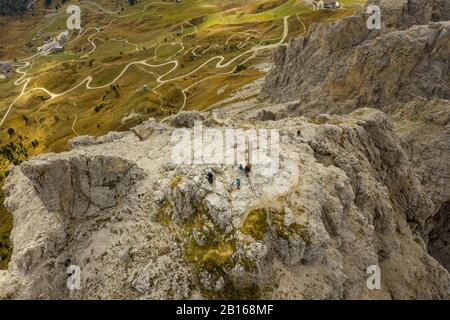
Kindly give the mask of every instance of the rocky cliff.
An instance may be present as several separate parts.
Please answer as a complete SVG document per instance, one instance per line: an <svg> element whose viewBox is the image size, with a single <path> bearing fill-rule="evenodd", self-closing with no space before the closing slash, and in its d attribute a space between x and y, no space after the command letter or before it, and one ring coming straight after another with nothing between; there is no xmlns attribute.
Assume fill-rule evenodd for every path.
<svg viewBox="0 0 450 320"><path fill-rule="evenodd" d="M448 1L378 1L383 9L389 8L382 31L368 31L362 13L334 24L313 26L307 35L278 50L274 65L263 86L260 102L251 98L211 112L182 113L160 122L151 119L126 132L114 132L102 137L79 137L70 142L71 150L64 153L42 155L11 169L4 188L7 208L14 214L13 254L8 271L0 272L0 297L5 298L150 299L226 298L321 299L448 299L450 295L450 275L444 267L448 268L449 130L449 46ZM255 164L248 177L234 165L173 165L171 159L173 135L178 128L192 128L195 121L202 121L205 128L213 128L222 133L227 129L274 129L279 131L279 168ZM369 290L367 268L377 265L381 271L381 289ZM78 289L70 291L67 285L71 265L79 268L81 281ZM210 170L214 173L214 182L209 184L206 173ZM241 180L240 190L232 184L238 176Z"/></svg>
<svg viewBox="0 0 450 320"><path fill-rule="evenodd" d="M434 213L433 204L417 179L390 121L382 112L371 109L361 109L347 116L325 116L316 121L296 117L272 121L250 121L256 128L280 128L280 170L272 173L266 165L255 165L249 177L243 176L240 190L230 186L240 173L236 166L217 165L209 167L171 164L171 136L175 125L185 123L190 114L182 114L165 125L151 120L126 133L112 133L99 139L83 137L73 141L71 152L40 156L12 169L4 189L7 196L6 205L14 216L13 244L14 250L8 272L1 274L1 295L11 298L223 298L298 298L304 299L405 298L448 298L450 279L448 272L430 256L420 235ZM380 265L382 277L382 290L368 290L366 269L372 265ZM68 291L66 269L71 265L79 266L81 271L81 290ZM197 113L192 118L203 117L205 123L224 131L217 123L217 116ZM208 167L215 173L214 183L210 185L205 177ZM244 120L233 125L245 129L251 123Z"/></svg>
<svg viewBox="0 0 450 320"><path fill-rule="evenodd" d="M394 102L406 102L418 97L450 99L450 89L448 85L450 81L450 21L450 5L448 1L412 0L383 1L369 1L381 5L382 30L369 30L366 24L368 16L363 12L331 24L314 24L305 36L294 39L287 45L280 47L275 56L275 64L268 76L261 94L262 98L278 102L284 102L299 99L315 111L320 110L346 112L364 105L377 106L386 106Z"/></svg>

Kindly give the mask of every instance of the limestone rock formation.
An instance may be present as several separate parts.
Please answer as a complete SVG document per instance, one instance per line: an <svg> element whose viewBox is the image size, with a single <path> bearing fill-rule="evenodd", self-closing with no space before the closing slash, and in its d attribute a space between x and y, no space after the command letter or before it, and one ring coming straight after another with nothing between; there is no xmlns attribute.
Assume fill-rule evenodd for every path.
<svg viewBox="0 0 450 320"><path fill-rule="evenodd" d="M12 236L14 249L8 272L0 274L0 296L7 298L47 298L106 299L118 298L177 299L196 297L249 298L353 299L362 298L408 298L444 299L449 297L450 275L428 252L422 238L435 212L433 204L418 180L389 119L381 112L374 109L361 109L348 116L327 116L319 123L299 116L273 121L255 122L256 128L280 129L280 162L278 171L266 165L255 165L249 177L240 173L236 165L171 165L171 137L175 127L149 121L144 127L152 133L145 138L134 129L115 139L98 138L95 144L77 145L69 152L39 156L12 169L5 187L7 209L15 215ZM382 274L382 289L373 291L366 289L367 267L379 264ZM80 288L72 291L67 285L72 265L80 269ZM230 186L237 175L242 177L241 189ZM205 173L211 169L214 173L213 185L207 181ZM238 128L247 126L244 120L233 124ZM216 130L227 130L217 125Z"/></svg>
<svg viewBox="0 0 450 320"><path fill-rule="evenodd" d="M288 111L289 116L298 115L317 116L323 113L346 114L358 108L365 107L377 108L387 113L394 122L397 133L418 177L437 208L443 207L450 198L450 129L449 125L450 107L450 2L443 0L371 0L368 4L380 5L382 17L382 30L369 30L366 25L367 16L363 10L355 15L327 25L313 25L305 36L294 39L287 45L279 48L274 57L275 64L266 78L260 97L265 101L283 103L294 101L301 107ZM440 238L448 237L443 228L439 228L443 233ZM427 230L431 230L434 220L430 220ZM443 219L450 219L448 210ZM450 252L448 245L444 251Z"/></svg>

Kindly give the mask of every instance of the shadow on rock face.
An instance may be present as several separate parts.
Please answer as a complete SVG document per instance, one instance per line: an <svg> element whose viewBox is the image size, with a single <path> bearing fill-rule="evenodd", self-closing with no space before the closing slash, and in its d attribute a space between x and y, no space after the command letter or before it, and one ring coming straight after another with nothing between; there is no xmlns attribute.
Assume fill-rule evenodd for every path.
<svg viewBox="0 0 450 320"><path fill-rule="evenodd" d="M429 242L428 247L429 253L445 267L450 272L450 199L440 207L437 213L434 217L434 226L429 235Z"/></svg>

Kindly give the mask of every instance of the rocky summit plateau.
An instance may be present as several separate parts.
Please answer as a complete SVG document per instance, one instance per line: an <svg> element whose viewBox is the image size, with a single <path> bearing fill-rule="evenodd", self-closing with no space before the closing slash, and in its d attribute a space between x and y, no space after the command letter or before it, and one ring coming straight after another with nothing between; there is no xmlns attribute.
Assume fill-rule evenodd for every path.
<svg viewBox="0 0 450 320"><path fill-rule="evenodd" d="M0 298L5 299L418 299L450 299L450 1L444 0L373 0L352 15L327 23L312 23L305 33L277 47L272 58L258 67L269 70L266 75L240 87L235 95L200 110L183 110L163 118L142 119L125 130L112 131L102 136L80 135L70 140L67 151L40 154L9 168L3 188L6 208L13 216L13 228L10 235L13 251L7 270L0 270ZM193 132L199 124L225 137L228 130L265 130L278 132L278 167L256 163L245 174L238 164L203 164L173 163L174 135L178 132ZM378 5L382 11L381 30L367 28L368 5ZM370 287L371 266L380 272L380 286ZM79 268L80 280L75 289L69 285L73 266ZM235 151L236 145L232 144L223 151ZM218 139L203 144L219 144Z"/></svg>

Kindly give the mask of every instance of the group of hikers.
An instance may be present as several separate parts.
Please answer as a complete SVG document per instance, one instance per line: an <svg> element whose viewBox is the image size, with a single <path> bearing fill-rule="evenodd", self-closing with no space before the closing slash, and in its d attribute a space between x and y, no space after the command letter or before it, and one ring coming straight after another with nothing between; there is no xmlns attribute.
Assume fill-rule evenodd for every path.
<svg viewBox="0 0 450 320"><path fill-rule="evenodd" d="M248 178L252 169L252 165L250 164L248 164L244 167L241 163L239 166L239 172L245 174L246 177ZM213 184L214 180L214 175L212 171L210 171L212 170L208 171L207 176L208 182L211 184ZM232 186L237 186L237 189L240 189L241 185L241 180L239 176L233 181Z"/></svg>

